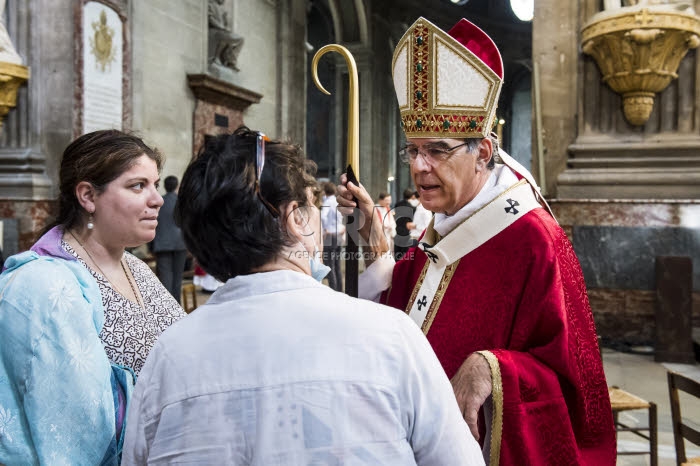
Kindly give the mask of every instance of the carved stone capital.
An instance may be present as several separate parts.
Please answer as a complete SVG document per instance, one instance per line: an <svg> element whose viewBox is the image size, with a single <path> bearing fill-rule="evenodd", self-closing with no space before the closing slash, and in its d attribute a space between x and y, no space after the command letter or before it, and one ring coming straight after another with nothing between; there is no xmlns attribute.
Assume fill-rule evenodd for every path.
<svg viewBox="0 0 700 466"><path fill-rule="evenodd" d="M643 8L621 8L611 15L607 13L594 16L582 29L582 51L594 58L600 69L605 83L612 89L623 96L623 106L625 117L631 124L639 126L644 124L650 116L654 101L654 94L666 88L672 79L676 78L679 64L689 49L697 47L700 43L700 17L692 14Z"/></svg>

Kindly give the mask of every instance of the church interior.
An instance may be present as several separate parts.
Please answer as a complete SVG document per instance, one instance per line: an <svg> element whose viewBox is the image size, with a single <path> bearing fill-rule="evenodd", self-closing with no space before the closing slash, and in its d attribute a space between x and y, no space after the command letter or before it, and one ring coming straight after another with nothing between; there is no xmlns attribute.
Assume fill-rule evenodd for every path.
<svg viewBox="0 0 700 466"><path fill-rule="evenodd" d="M4 257L26 250L56 211L60 154L72 139L94 129L112 127L135 132L167 155L162 175L181 175L207 137L231 131L244 124L276 138L299 143L318 166L318 179L337 182L347 163L348 130L348 67L340 57L329 55L319 61L318 78L331 95L322 94L312 80L311 65L315 53L325 44L338 43L353 53L359 76L359 179L373 196L385 190L397 201L412 182L408 167L396 155L405 143L391 74L393 50L408 26L421 16L446 31L462 17L480 26L494 40L503 58L504 76L494 127L503 149L531 172L580 260L601 345L671 363L696 364L700 357L700 42L700 0L176 0L6 0L0 23L0 244Z"/></svg>

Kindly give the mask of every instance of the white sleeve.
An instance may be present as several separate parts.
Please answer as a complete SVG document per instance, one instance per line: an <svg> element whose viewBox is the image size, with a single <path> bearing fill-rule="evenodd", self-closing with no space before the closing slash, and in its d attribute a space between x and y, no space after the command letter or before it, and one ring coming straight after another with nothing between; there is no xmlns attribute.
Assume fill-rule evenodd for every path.
<svg viewBox="0 0 700 466"><path fill-rule="evenodd" d="M330 232L329 213L330 212L335 209L331 206L324 203L320 209L321 211L320 216L321 220L322 234Z"/></svg>
<svg viewBox="0 0 700 466"><path fill-rule="evenodd" d="M417 465L446 466L458 465L471 466L484 466L485 460L479 445L471 433L462 416L450 383L435 354L421 330L409 318L401 321L406 339L406 349L404 369L405 390L402 397L403 408L408 420L407 432Z"/></svg>
<svg viewBox="0 0 700 466"><path fill-rule="evenodd" d="M148 421L149 414L157 411L149 394L154 387L159 387L160 383L156 380L160 357L160 346L157 342L152 349L141 371L132 396L128 409L126 424L126 432L124 436L121 465L124 466L148 464L149 456L153 441L158 429L158 421Z"/></svg>
<svg viewBox="0 0 700 466"><path fill-rule="evenodd" d="M358 284L358 293L360 298L376 302L380 302L381 293L391 286L392 275L395 264L394 258L392 254L383 254L380 258L374 261L364 272L359 275Z"/></svg>
<svg viewBox="0 0 700 466"><path fill-rule="evenodd" d="M343 215L337 209L337 205L336 203L335 210L335 214L334 219L336 223L335 223L337 230L337 234L340 235L344 235L346 231L346 228L343 222Z"/></svg>

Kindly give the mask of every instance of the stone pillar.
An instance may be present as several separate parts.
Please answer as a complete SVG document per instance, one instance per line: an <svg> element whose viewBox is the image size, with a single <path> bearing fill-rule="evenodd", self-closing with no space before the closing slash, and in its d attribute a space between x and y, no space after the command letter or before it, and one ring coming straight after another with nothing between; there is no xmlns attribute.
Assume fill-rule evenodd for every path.
<svg viewBox="0 0 700 466"><path fill-rule="evenodd" d="M73 85L74 42L73 29L73 3L67 0L38 0L32 1L8 0L6 4L6 22L9 35L23 61L31 70L31 80L19 88L16 105L5 117L0 135L0 215L7 231L13 230L13 241L3 244L5 256L28 248L35 239L35 234L45 225L55 208L57 169L62 151L72 137L72 122L70 117L73 107L73 93L69 91ZM56 23L66 27L57 28Z"/></svg>
<svg viewBox="0 0 700 466"><path fill-rule="evenodd" d="M539 79L542 128L538 128L542 133L545 174L545 182L539 181L548 194L556 195L558 188L555 184L558 174L566 168L567 160L567 147L576 136L575 115L578 102L575 90L577 86L578 56L578 21L579 5L583 2L562 2L558 0L537 0L535 4L533 23L533 36L532 53L539 72L532 79ZM532 173L540 173L540 160L533 155ZM533 144L533 154L537 154L537 146ZM533 135L538 129L533 123ZM538 140L533 136L533 142ZM533 81L533 90L536 85Z"/></svg>
<svg viewBox="0 0 700 466"><path fill-rule="evenodd" d="M305 47L306 29L306 2L301 2L297 0L277 0L278 70L277 81L277 97L278 107L276 124L278 137L300 143L305 147L306 127L306 81L309 64ZM271 39L275 34L270 34Z"/></svg>
<svg viewBox="0 0 700 466"><path fill-rule="evenodd" d="M20 87L17 97L16 107L10 111L3 122L0 139L0 199L12 204L12 201L46 199L50 194L50 181L46 174L46 157L39 148L38 134L39 130L37 109L32 105L32 98L41 88L41 74L36 74L26 86ZM38 67L38 49L30 50L31 37L38 31L30 29L30 9L26 2L10 1L6 4L7 28L18 53L31 68Z"/></svg>

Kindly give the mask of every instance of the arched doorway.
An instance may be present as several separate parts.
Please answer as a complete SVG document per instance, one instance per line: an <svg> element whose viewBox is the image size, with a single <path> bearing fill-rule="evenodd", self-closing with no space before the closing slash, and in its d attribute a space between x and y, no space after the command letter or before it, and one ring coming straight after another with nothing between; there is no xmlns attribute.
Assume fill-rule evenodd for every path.
<svg viewBox="0 0 700 466"><path fill-rule="evenodd" d="M327 96L319 91L314 84L311 76L307 74L306 85L307 89L306 136L306 151L309 158L315 161L318 167L317 177L336 181L338 170L336 140L336 122L334 105L336 90L336 68L334 60L329 57L320 61L317 68L319 80L332 96ZM335 34L331 14L326 1L312 1L310 6L307 18L307 41L306 45L308 56L307 63L311 63L314 55L318 49L327 44L335 41Z"/></svg>
<svg viewBox="0 0 700 466"><path fill-rule="evenodd" d="M504 144L504 148L507 152L527 169L531 172L532 160L532 108L531 85L531 74L529 70L523 67L521 71L514 76L514 82L512 88L511 100L509 111L506 122L507 128Z"/></svg>

